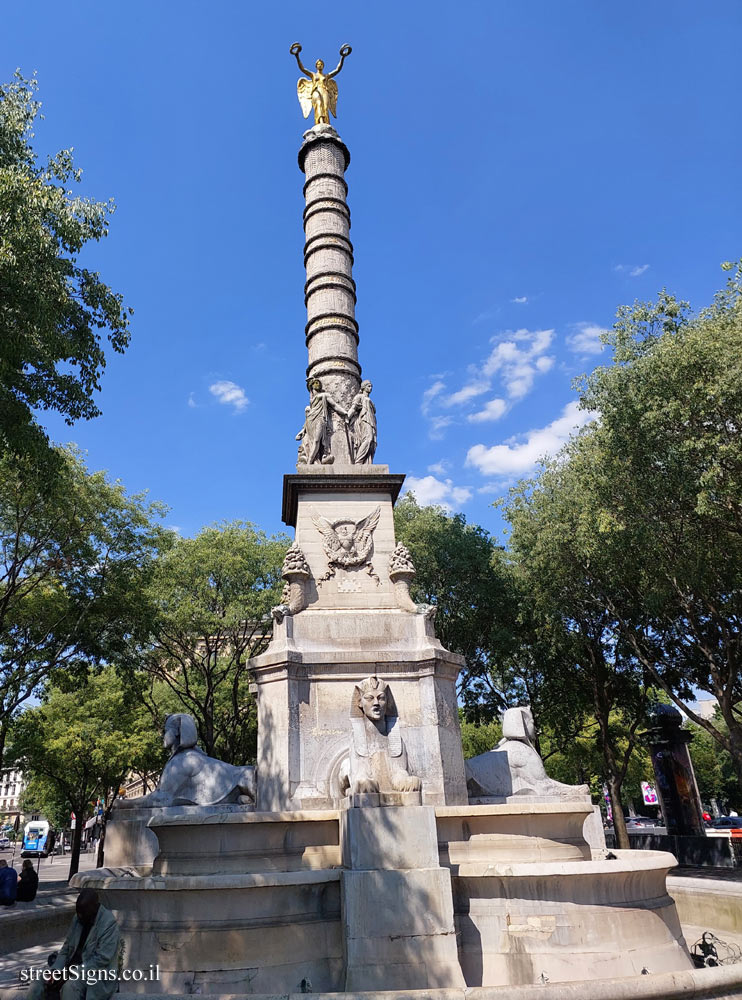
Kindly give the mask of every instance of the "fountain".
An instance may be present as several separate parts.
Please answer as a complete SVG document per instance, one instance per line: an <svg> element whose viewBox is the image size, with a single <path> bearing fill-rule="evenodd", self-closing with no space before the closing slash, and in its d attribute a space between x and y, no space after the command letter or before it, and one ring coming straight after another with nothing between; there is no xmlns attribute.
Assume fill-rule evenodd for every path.
<svg viewBox="0 0 742 1000"><path fill-rule="evenodd" d="M228 768L199 753L186 716L169 725L171 760L155 794L114 812L105 847L109 868L78 874L74 884L97 887L121 925L129 968L159 966L160 982L137 985L141 993L234 995L458 990L481 987L512 999L533 987L546 997L566 996L560 983L572 983L570 997L701 996L692 966L665 878L675 859L662 851L606 851L589 831L596 818L587 792L550 781L533 746L527 709L509 715L503 745L464 766L455 685L463 659L445 649L435 635L435 606L414 604L408 588L416 570L409 552L395 538L392 510L404 478L375 463L376 422L371 383L361 378L345 174L350 153L328 120L338 98L334 76L351 49L344 47L337 71L304 72L298 95L316 114L299 151L306 203L304 210L309 398L299 440L297 471L284 477L283 519L296 533L283 568L285 587L269 648L250 663L259 720L257 768ZM187 777L179 762L190 753Z"/></svg>

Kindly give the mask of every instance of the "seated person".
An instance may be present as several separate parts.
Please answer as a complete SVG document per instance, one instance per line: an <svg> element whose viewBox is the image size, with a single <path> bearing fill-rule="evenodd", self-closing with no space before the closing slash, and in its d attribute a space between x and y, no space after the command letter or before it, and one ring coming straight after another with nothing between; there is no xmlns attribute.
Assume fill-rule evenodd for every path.
<svg viewBox="0 0 742 1000"><path fill-rule="evenodd" d="M6 859L0 859L0 905L11 906L15 904L17 892L18 875L16 870L8 865Z"/></svg>
<svg viewBox="0 0 742 1000"><path fill-rule="evenodd" d="M76 914L63 945L51 967L49 982L42 980L34 984L28 995L31 1000L50 1000L54 996L66 1000L108 1000L117 990L119 985L117 977L120 936L119 929L113 914L101 905L96 890L84 887L76 900ZM84 967L84 977L81 970L80 978L64 978L63 971L73 967ZM102 972L101 979L94 979L94 972Z"/></svg>
<svg viewBox="0 0 742 1000"><path fill-rule="evenodd" d="M32 860L27 858L23 862L21 872L18 878L17 891L17 901L29 902L34 900L37 894L39 879L38 875L34 868Z"/></svg>

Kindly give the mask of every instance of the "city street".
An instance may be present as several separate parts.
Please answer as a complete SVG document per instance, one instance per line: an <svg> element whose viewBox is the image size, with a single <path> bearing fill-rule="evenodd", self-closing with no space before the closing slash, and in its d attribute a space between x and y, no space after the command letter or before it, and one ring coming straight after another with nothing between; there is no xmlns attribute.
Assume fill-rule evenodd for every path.
<svg viewBox="0 0 742 1000"><path fill-rule="evenodd" d="M34 868L38 870L40 883L38 891L59 890L66 888L70 859L69 853L64 855L57 855L38 861L34 858ZM23 861L20 855L20 844L17 844L14 860L12 848L0 850L0 858L4 859L19 872ZM95 868L96 852L80 853L80 871Z"/></svg>

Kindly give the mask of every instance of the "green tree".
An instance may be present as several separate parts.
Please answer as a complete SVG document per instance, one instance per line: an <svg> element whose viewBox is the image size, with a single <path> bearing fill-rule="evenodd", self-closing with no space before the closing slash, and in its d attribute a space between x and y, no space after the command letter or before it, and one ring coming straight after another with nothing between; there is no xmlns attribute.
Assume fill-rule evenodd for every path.
<svg viewBox="0 0 742 1000"><path fill-rule="evenodd" d="M14 761L31 777L33 791L38 801L50 805L57 819L63 802L65 813L74 812L76 817L69 874L70 878L78 871L82 829L91 804L102 797L108 815L125 776L130 769L153 770L162 759L160 740L139 700L124 684L114 668L110 666L91 676L80 686L67 691L52 683L44 692L44 701L39 707L26 710L14 721L11 736L11 753Z"/></svg>
<svg viewBox="0 0 742 1000"><path fill-rule="evenodd" d="M417 573L410 591L414 600L436 605L435 631L445 647L465 657L466 662L459 679L459 691L469 718L479 721L493 717L503 708L524 700L523 666L514 662L520 648L517 622L519 598L502 549L484 528L468 523L462 514L449 515L441 506L419 506L413 494L407 493L396 505L394 514L396 537L410 549Z"/></svg>
<svg viewBox="0 0 742 1000"><path fill-rule="evenodd" d="M149 625L146 587L157 551L168 545L172 536L157 523L165 508L146 501L144 495L128 496L120 482L111 483L103 472L88 473L79 455L58 449L58 473L49 483L30 457L14 460L8 455L0 457L0 763L10 720L26 700L59 670L86 672L88 665L122 659L130 648L132 637L144 635Z"/></svg>
<svg viewBox="0 0 742 1000"><path fill-rule="evenodd" d="M120 296L112 291L95 272L78 264L78 256L87 243L105 238L114 204L73 196L69 186L80 181L81 171L74 166L71 150L63 150L41 165L30 143L41 104L34 99L37 84L17 73L13 82L0 86L0 350L0 454L6 451L45 460L47 468L57 456L32 411L52 409L63 415L67 423L97 416L100 412L93 398L106 363L101 331L105 331L112 350L123 353L129 341L128 314Z"/></svg>
<svg viewBox="0 0 742 1000"><path fill-rule="evenodd" d="M542 718L557 732L563 722L581 729L587 716L593 716L598 726L597 738L603 757L605 779L610 794L618 847L629 847L623 816L622 790L645 718L649 691L645 671L629 643L622 637L616 617L607 607L602 591L593 584L595 569L607 577L615 571L614 554L602 546L596 509L595 480L600 475L599 444L592 427L587 428L555 459L545 463L536 481L523 483L512 491L504 511L512 526L511 553L521 577L521 591L530 595L531 615L544 655L541 690ZM619 709L625 724L621 741L612 721Z"/></svg>
<svg viewBox="0 0 742 1000"><path fill-rule="evenodd" d="M195 716L202 748L210 755L233 763L246 763L255 759L257 726L255 702L249 691L248 660L265 649L272 634L271 607L279 603L281 592L281 565L290 540L283 536L268 536L246 522L232 522L203 529L194 539L178 539L170 550L158 561L147 596L156 610L149 644L141 649L137 657L153 682L148 700L158 718L170 711L184 711Z"/></svg>
<svg viewBox="0 0 742 1000"><path fill-rule="evenodd" d="M582 405L600 412L600 421L590 430L590 460L596 464L589 482L594 496L584 516L602 554L587 568L593 591L615 620L623 642L661 690L731 756L742 786L742 437L742 269L726 265L730 278L711 306L692 317L686 304L663 292L655 303L639 303L620 309L615 327L606 339L615 352L613 364L597 369L582 381ZM713 695L719 702L719 720L701 718L691 706L699 689ZM582 445L573 445L566 459L570 464L581 461Z"/></svg>
<svg viewBox="0 0 742 1000"><path fill-rule="evenodd" d="M706 806L710 806L712 799L716 799L719 804L729 803L732 807L740 803L740 791L733 759L728 752L720 748L717 741L705 730L693 723L686 723L685 727L692 733L693 738L689 745L689 749L700 795ZM717 725L723 729L723 720L718 720Z"/></svg>

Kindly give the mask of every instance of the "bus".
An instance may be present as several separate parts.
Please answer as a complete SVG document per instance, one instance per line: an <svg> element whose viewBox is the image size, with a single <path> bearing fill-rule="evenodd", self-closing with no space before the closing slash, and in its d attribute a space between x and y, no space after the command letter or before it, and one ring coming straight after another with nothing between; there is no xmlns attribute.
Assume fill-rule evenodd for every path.
<svg viewBox="0 0 742 1000"><path fill-rule="evenodd" d="M47 820L33 820L25 824L24 828L21 858L47 858L53 848L55 836Z"/></svg>

